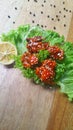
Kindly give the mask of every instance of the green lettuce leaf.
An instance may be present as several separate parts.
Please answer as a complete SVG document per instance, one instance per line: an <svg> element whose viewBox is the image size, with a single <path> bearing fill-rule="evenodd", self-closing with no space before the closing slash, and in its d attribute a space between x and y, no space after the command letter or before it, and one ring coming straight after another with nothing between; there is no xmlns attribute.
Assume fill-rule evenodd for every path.
<svg viewBox="0 0 73 130"><path fill-rule="evenodd" d="M64 36L61 36L56 32L49 30L46 31L44 31L43 36L43 37L45 40L43 41L48 42L50 42L50 46L51 45L63 44L61 43L64 42Z"/></svg>
<svg viewBox="0 0 73 130"><path fill-rule="evenodd" d="M18 52L18 56L16 57L15 58L15 67L20 69L25 77L33 79L37 84L41 84L41 81L40 80L35 73L36 72L32 69L31 68L29 69L24 68L21 62L20 57L26 50L27 52L26 44L27 46L26 38L31 37L37 36L41 36L43 37L43 41L48 42L51 46L53 45L57 45L61 47L64 51L64 58L61 62L57 61L56 60L57 64L56 69L55 68L56 75L54 81L55 79L56 84L60 86L61 90L61 92L66 94L69 98L70 101L72 101L73 97L73 44L69 42L65 42L64 36L61 36L56 32L49 30L43 30L42 28L35 26L35 27L28 25L24 25L19 27L15 30L12 30L10 31L6 34L2 34L1 39L3 41L8 41L15 45L17 48ZM42 61L48 57L50 55L45 51L43 52L39 52L39 55L38 56L40 61Z"/></svg>
<svg viewBox="0 0 73 130"><path fill-rule="evenodd" d="M39 51L37 56L40 62L41 62L46 59L48 58L49 54L48 50L41 50Z"/></svg>
<svg viewBox="0 0 73 130"><path fill-rule="evenodd" d="M64 72L62 77L60 79L57 84L60 85L61 89L61 93L62 92L68 95L70 101L72 101L73 97L73 43L67 42L66 41L62 47L64 49L65 57L64 61L65 65L65 72Z"/></svg>
<svg viewBox="0 0 73 130"><path fill-rule="evenodd" d="M41 80L39 79L37 75L36 75L34 70L30 68L24 68L20 59L21 59L21 55L17 56L14 56L15 62L15 68L17 68L21 70L23 75L27 78L31 79L32 78L36 84L42 84Z"/></svg>
<svg viewBox="0 0 73 130"><path fill-rule="evenodd" d="M14 44L17 48L18 54L21 54L25 52L26 50L27 52L26 43L26 39L25 41L26 37L26 36L28 32L30 29L30 25L24 25L26 26L21 26L16 29L17 30L12 30L10 31L6 34L3 33L1 39L3 41L8 41Z"/></svg>

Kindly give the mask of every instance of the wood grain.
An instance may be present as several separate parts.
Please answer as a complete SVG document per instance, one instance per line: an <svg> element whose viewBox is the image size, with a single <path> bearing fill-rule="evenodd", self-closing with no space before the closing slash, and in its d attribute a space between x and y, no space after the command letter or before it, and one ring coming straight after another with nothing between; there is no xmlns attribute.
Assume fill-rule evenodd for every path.
<svg viewBox="0 0 73 130"><path fill-rule="evenodd" d="M50 91L43 88L39 86L35 85L31 82L25 78L21 75L20 71L13 69L7 69L6 67L1 67L2 72L2 74L4 70L5 78L3 78L3 81L0 81L0 130L11 130L15 129L26 130L31 130L32 127L32 130L41 130L46 129L46 124L48 120L48 116L49 116L52 103L54 94L54 91ZM5 72L6 70L6 74ZM44 123L45 121L45 125ZM2 69L3 68L3 71ZM8 80L9 79L11 80Z"/></svg>
<svg viewBox="0 0 73 130"><path fill-rule="evenodd" d="M2 65L0 65L0 130L73 130L73 103L70 103L65 95L60 93L59 90L52 89L54 90L45 89L38 85L36 85L28 79L24 78L20 71L17 69L15 69L11 66L7 67ZM16 15L13 11L14 7L17 0L10 1L10 0L7 1L7 7L5 3L3 3L5 10L2 15L0 13L1 18L4 18L2 22L0 19L0 33L5 32L7 32L9 29L18 27L20 25L28 23L32 25L36 25L37 23L42 24L45 26L45 24L47 25L47 29L49 29L53 30L53 27L56 26L56 31L58 31L61 35L63 34L67 40L72 41L73 41L73 17L71 21L72 14L63 10L64 7L68 9L68 10L73 9L72 2L72 0L67 0L63 6L63 0L49 0L48 3L44 3L44 7L43 10L44 14L43 15L39 14L42 9L41 4L42 4L42 0L39 1L39 3L34 3L33 0L29 2L22 0L18 0L19 1L17 5L19 8L19 10ZM35 23L32 23L33 17L32 15L30 17L29 12L32 11L32 13L36 13ZM8 11L7 12L11 12L11 17L13 17L9 20L8 21L7 16L6 9ZM50 17L49 22L46 17L48 11L50 13ZM61 20L60 19L59 23L55 17L58 12L59 17ZM56 8L50 7L50 4L55 5L56 5ZM55 19L54 21L50 21L53 16ZM68 23L66 24L66 28L63 27L64 23ZM66 15L66 19L63 18L64 13ZM13 26L12 22L14 21L15 19L15 25ZM60 9L61 11L61 16L59 13ZM2 1L5 2L5 0Z"/></svg>
<svg viewBox="0 0 73 130"><path fill-rule="evenodd" d="M70 10L73 11L73 7L71 3L73 3L73 1L71 0L66 0L64 5L63 2L65 1L61 0L46 0L48 1L44 3L42 2L44 1L40 0L39 2L33 2L33 0L32 0L29 2L27 3L26 1L28 0L25 0L24 5L20 13L18 19L17 17L16 23L14 27L14 28L17 27L22 24L22 25L25 24L29 24L34 26L35 25L39 24L41 26L42 24L44 29L54 30L54 27L56 27L56 28L55 32L56 30L60 35L64 35L66 39L67 37L69 28L72 14L72 11L71 13L69 12ZM33 14L37 15L35 16L37 17L33 17ZM41 15L41 10L44 13L42 14ZM64 23L67 26L65 27L64 28ZM42 4L43 3L44 7L41 6ZM54 5L56 6L54 9ZM30 16L30 12L32 13ZM49 14L49 18L47 17ZM58 12L61 11L61 13ZM34 23L32 22L33 20L34 22ZM65 7L65 11L64 9ZM52 19L53 17L53 21ZM46 29L45 27L46 25ZM57 16L59 17L56 17Z"/></svg>
<svg viewBox="0 0 73 130"><path fill-rule="evenodd" d="M67 41L73 42L73 14L72 12L72 16L70 24L68 33L67 37Z"/></svg>
<svg viewBox="0 0 73 130"><path fill-rule="evenodd" d="M49 130L56 130L54 129L59 130L73 130L73 102L69 102L66 98L65 95L61 94L57 91L56 90L55 96L51 110L50 119L49 117L48 123L47 130L51 129ZM68 34L67 41L73 42L73 14L71 20L71 21Z"/></svg>

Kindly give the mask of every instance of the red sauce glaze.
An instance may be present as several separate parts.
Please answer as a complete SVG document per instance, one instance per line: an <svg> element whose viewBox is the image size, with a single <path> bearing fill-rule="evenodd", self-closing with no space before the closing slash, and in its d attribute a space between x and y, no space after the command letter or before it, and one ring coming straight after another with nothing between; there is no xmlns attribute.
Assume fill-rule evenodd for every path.
<svg viewBox="0 0 73 130"><path fill-rule="evenodd" d="M37 65L36 69L35 67L35 72L36 74L41 80L42 81L45 83L47 83L51 85L54 84L53 80L55 76L55 72L56 62L55 60L62 60L64 57L64 51L57 46L50 46L49 43L41 41L43 40L41 36L38 36L34 37L25 39L27 40L27 46L28 52L26 52L22 55L21 60L22 63L25 68L30 68L34 66L35 65ZM40 64L40 68L39 66L38 68L39 64L37 56L36 52L37 53L41 50L48 50L50 54L49 57L50 58L45 60Z"/></svg>
<svg viewBox="0 0 73 130"><path fill-rule="evenodd" d="M41 67L37 67L36 69L36 73L41 80L42 81L44 81L46 83L50 83L51 81L51 84L55 75L55 71L54 70L56 66L56 62L50 59L48 60L46 60L43 62Z"/></svg>
<svg viewBox="0 0 73 130"><path fill-rule="evenodd" d="M43 43L42 44L42 49L48 50L49 46L49 43L45 42Z"/></svg>
<svg viewBox="0 0 73 130"><path fill-rule="evenodd" d="M38 42L42 41L42 37L40 36L36 36L34 37L25 39L28 41L26 42Z"/></svg>
<svg viewBox="0 0 73 130"><path fill-rule="evenodd" d="M51 59L47 60L49 59L45 60L43 60L45 61L41 64L47 68L50 67L48 68L54 69L56 66L56 61Z"/></svg>
<svg viewBox="0 0 73 130"><path fill-rule="evenodd" d="M28 52L26 52L22 55L21 59L23 66L26 68L32 67L32 66L37 64L38 63L38 59L35 54L32 54Z"/></svg>
<svg viewBox="0 0 73 130"><path fill-rule="evenodd" d="M40 49L41 51L42 46L42 42L31 42L27 44L28 51L31 53L37 53Z"/></svg>
<svg viewBox="0 0 73 130"><path fill-rule="evenodd" d="M62 60L64 57L64 51L57 46L49 46L48 50L50 54L50 57L57 60Z"/></svg>
<svg viewBox="0 0 73 130"><path fill-rule="evenodd" d="M40 50L48 49L49 46L47 42L46 44L45 41L43 44L41 36L39 36L32 38L28 38L27 41L28 42L27 45L28 51L31 53L36 53Z"/></svg>

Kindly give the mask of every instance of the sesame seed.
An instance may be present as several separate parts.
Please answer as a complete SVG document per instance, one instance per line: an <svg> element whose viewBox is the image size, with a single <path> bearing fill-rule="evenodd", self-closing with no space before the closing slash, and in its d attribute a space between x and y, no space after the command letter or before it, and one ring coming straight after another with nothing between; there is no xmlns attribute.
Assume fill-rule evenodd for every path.
<svg viewBox="0 0 73 130"><path fill-rule="evenodd" d="M8 14L8 18L12 18L9 16Z"/></svg>
<svg viewBox="0 0 73 130"><path fill-rule="evenodd" d="M32 20L32 23L34 23L34 20Z"/></svg>
<svg viewBox="0 0 73 130"><path fill-rule="evenodd" d="M41 11L41 14L43 14L43 11Z"/></svg>
<svg viewBox="0 0 73 130"><path fill-rule="evenodd" d="M71 10L68 11L71 13Z"/></svg>
<svg viewBox="0 0 73 130"><path fill-rule="evenodd" d="M60 21L60 19L57 20Z"/></svg>
<svg viewBox="0 0 73 130"><path fill-rule="evenodd" d="M41 6L44 7L43 3Z"/></svg>
<svg viewBox="0 0 73 130"><path fill-rule="evenodd" d="M52 6L52 4L49 5Z"/></svg>
<svg viewBox="0 0 73 130"><path fill-rule="evenodd" d="M15 7L15 10L17 10L17 7Z"/></svg>
<svg viewBox="0 0 73 130"><path fill-rule="evenodd" d="M15 21L13 21L13 24L15 24Z"/></svg>
<svg viewBox="0 0 73 130"><path fill-rule="evenodd" d="M44 3L46 3L46 0L44 0Z"/></svg>
<svg viewBox="0 0 73 130"><path fill-rule="evenodd" d="M53 27L54 30L56 30L56 27Z"/></svg>
<svg viewBox="0 0 73 130"><path fill-rule="evenodd" d="M55 16L58 17L58 15Z"/></svg>
<svg viewBox="0 0 73 130"><path fill-rule="evenodd" d="M66 12L68 12L68 9L66 9Z"/></svg>
<svg viewBox="0 0 73 130"><path fill-rule="evenodd" d="M66 27L66 24L64 24L64 27Z"/></svg>
<svg viewBox="0 0 73 130"><path fill-rule="evenodd" d="M43 27L43 25L40 26Z"/></svg>
<svg viewBox="0 0 73 130"><path fill-rule="evenodd" d="M54 19L55 18L50 19L53 21Z"/></svg>
<svg viewBox="0 0 73 130"><path fill-rule="evenodd" d="M36 16L34 13L33 16Z"/></svg>
<svg viewBox="0 0 73 130"><path fill-rule="evenodd" d="M39 24L36 25L39 26Z"/></svg>
<svg viewBox="0 0 73 130"><path fill-rule="evenodd" d="M56 5L52 6L55 8L56 8Z"/></svg>
<svg viewBox="0 0 73 130"><path fill-rule="evenodd" d="M39 2L36 0L34 0L34 2Z"/></svg>
<svg viewBox="0 0 73 130"><path fill-rule="evenodd" d="M45 24L45 29L47 27Z"/></svg>
<svg viewBox="0 0 73 130"><path fill-rule="evenodd" d="M49 18L51 16L48 15L47 17Z"/></svg>
<svg viewBox="0 0 73 130"><path fill-rule="evenodd" d="M65 4L65 1L63 1L63 4Z"/></svg>
<svg viewBox="0 0 73 130"><path fill-rule="evenodd" d="M58 12L61 13L61 11Z"/></svg>
<svg viewBox="0 0 73 130"><path fill-rule="evenodd" d="M65 10L66 10L66 8L62 8Z"/></svg>
<svg viewBox="0 0 73 130"><path fill-rule="evenodd" d="M32 12L28 12L31 14L32 14Z"/></svg>
<svg viewBox="0 0 73 130"><path fill-rule="evenodd" d="M64 19L66 16L67 15L64 15Z"/></svg>

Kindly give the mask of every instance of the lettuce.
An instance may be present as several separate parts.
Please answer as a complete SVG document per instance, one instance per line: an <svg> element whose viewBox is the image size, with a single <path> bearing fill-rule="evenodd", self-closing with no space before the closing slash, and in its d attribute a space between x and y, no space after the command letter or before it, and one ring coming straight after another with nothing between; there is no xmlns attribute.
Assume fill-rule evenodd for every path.
<svg viewBox="0 0 73 130"><path fill-rule="evenodd" d="M19 54L21 54L25 52L26 50L27 52L26 44L26 39L25 41L26 37L26 36L28 32L30 29L30 25L24 25L26 26L21 26L18 28L16 29L18 30L12 30L6 34L2 34L1 40L4 41L8 41L12 43L17 47L18 53Z"/></svg>
<svg viewBox="0 0 73 130"><path fill-rule="evenodd" d="M30 68L31 69L25 69L22 64L20 58L22 54L26 51L27 51L26 44L27 46L26 38L28 37L41 36L43 37L43 41L48 42L51 46L53 45L57 45L61 47L64 51L64 58L61 62L57 61L56 60L57 64L55 71L56 73L55 79L54 79L57 85L60 86L61 89L60 89L62 93L65 93L68 97L71 102L73 98L73 44L69 42L65 42L64 36L61 36L56 32L49 30L43 30L42 28L35 26L36 27L32 27L29 25L24 25L19 27L15 30L12 30L6 34L2 34L1 39L3 41L8 41L15 45L17 48L18 52L18 56L16 57L15 58L15 67L20 69L25 77L35 80L33 81L38 84L43 84L40 80L35 73L35 71L34 70ZM38 53L38 57L40 61L42 61L48 57L49 55L50 54L46 51L41 51Z"/></svg>
<svg viewBox="0 0 73 130"><path fill-rule="evenodd" d="M32 78L36 84L41 84L41 81L35 73L35 71L33 69L29 68L24 68L20 59L21 57L21 55L16 56L14 57L15 61L15 66L13 67L18 68L22 71L23 76L25 76L27 78L31 79Z"/></svg>
<svg viewBox="0 0 73 130"><path fill-rule="evenodd" d="M46 50L41 50L39 51L37 56L40 62L41 62L46 59L48 58L49 54L50 53Z"/></svg>
<svg viewBox="0 0 73 130"><path fill-rule="evenodd" d="M61 92L62 92L68 95L70 101L72 101L73 97L73 43L67 42L66 41L62 47L64 49L65 57L65 61L64 59L65 65L65 73L64 71L63 75L58 82L58 86L59 84L61 88Z"/></svg>

